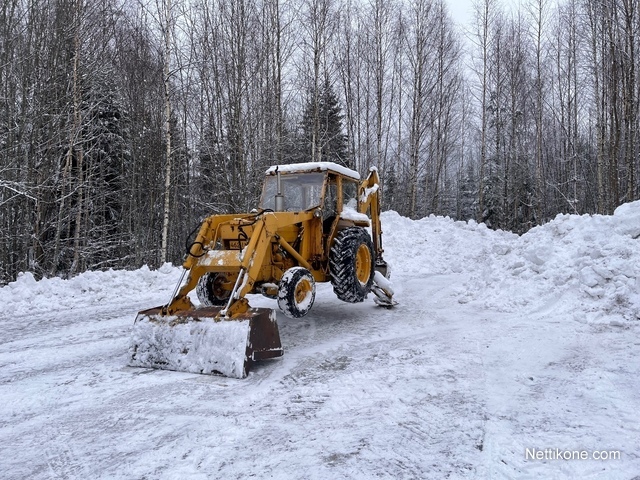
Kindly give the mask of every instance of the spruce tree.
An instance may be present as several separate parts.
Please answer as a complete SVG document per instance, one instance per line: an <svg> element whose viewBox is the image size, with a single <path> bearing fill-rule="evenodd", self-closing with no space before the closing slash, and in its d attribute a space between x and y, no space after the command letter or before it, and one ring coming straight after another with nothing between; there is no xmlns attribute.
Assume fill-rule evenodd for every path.
<svg viewBox="0 0 640 480"><path fill-rule="evenodd" d="M340 103L328 80L325 80L319 95L311 95L304 111L302 122L302 137L300 141L298 161L303 162L314 161L330 161L350 168L354 167L353 157L349 154L347 137L344 131L343 123L344 117ZM314 106L314 100L317 96L318 104Z"/></svg>

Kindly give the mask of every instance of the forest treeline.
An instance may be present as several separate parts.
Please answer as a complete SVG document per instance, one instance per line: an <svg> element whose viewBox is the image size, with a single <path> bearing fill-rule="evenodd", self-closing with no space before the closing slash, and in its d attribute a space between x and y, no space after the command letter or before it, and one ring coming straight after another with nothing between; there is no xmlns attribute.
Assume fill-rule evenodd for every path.
<svg viewBox="0 0 640 480"><path fill-rule="evenodd" d="M619 204L638 199L640 18L637 0L525 0L516 12L493 0L476 0L472 23L464 28L454 23L444 0L13 0L0 0L0 285L28 270L40 276L69 276L88 269L127 268L181 261L186 239L206 214L252 209L259 194L261 179L268 165L306 161L335 161L365 174L371 165L380 170L383 207L413 218L434 214L485 222L488 226L522 233L560 213L611 213Z"/></svg>

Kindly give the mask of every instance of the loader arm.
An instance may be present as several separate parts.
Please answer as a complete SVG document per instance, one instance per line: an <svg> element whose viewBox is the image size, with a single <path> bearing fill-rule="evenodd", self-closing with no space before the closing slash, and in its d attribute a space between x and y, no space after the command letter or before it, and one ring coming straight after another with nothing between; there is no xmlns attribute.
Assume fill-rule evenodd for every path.
<svg viewBox="0 0 640 480"><path fill-rule="evenodd" d="M252 290L261 268L262 268L271 240L276 233L276 224L273 213L268 213L260 216L256 224L252 235L242 257L240 272L237 278L226 307L220 311L220 315L231 318L236 315L247 312L249 308L249 304L246 298L246 294Z"/></svg>
<svg viewBox="0 0 640 480"><path fill-rule="evenodd" d="M234 218L231 222L237 222L239 226L253 226L253 232L241 255L239 262L239 273L226 306L219 313L220 317L232 318L247 312L250 308L246 295L252 291L261 270L265 264L265 259L274 238L285 248L292 249L278 234L278 229L290 225L310 220L313 216L313 213L264 212L258 215L250 215ZM194 308L187 294L195 289L201 277L211 270L207 266L206 255L207 251L205 246L215 242L218 236L218 230L223 223L230 220L225 218L221 220L220 216L211 216L204 221L197 236L188 253L183 266L189 273L185 283L171 301L163 309L162 314L171 315L181 311L190 310ZM303 258L299 258L299 262L307 265ZM228 255L236 255L232 252L223 252ZM292 251L293 256L299 256L296 251Z"/></svg>
<svg viewBox="0 0 640 480"><path fill-rule="evenodd" d="M183 265L184 270L189 272L186 282L174 296L169 303L161 308L161 315L172 315L177 312L190 310L194 307L187 294L196 287L199 279L205 272L196 268L198 259L206 253L205 245L207 245L215 238L216 224L215 226L216 216L210 216L204 220L199 230L197 237L190 247Z"/></svg>

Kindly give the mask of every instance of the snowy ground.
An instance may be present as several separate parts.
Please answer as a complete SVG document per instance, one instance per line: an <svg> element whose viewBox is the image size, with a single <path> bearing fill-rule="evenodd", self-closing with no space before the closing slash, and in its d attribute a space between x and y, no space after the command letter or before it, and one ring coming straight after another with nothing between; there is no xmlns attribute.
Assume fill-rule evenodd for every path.
<svg viewBox="0 0 640 480"><path fill-rule="evenodd" d="M126 367L128 336L137 310L166 302L181 272L167 265L158 271L86 273L68 281L51 279L35 282L29 273L0 290L0 329L0 477L8 479L232 479L257 478L362 479L377 478L436 479L640 479L640 359L640 202L622 206L614 216L563 216L520 237L474 224L433 217L414 222L389 211L382 216L387 259L391 262L398 306L391 311L376 307L372 300L354 306L339 302L326 284L320 286L312 313L300 320L277 315L286 356L256 366L246 380ZM275 306L275 301L252 296L253 306ZM557 455L577 455L588 459L556 459Z"/></svg>

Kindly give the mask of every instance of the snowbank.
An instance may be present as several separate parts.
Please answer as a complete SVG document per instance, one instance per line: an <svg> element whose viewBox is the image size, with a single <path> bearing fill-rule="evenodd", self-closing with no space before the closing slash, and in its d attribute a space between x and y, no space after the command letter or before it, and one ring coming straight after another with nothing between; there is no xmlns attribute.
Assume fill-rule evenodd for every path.
<svg viewBox="0 0 640 480"><path fill-rule="evenodd" d="M448 217L437 217L432 215L422 219L414 220L404 217L393 211L382 212L383 245L385 252L385 258L391 265L392 271L400 271L413 275L429 275L473 272L486 262L488 258L496 252L507 252L518 238L514 233L490 230L483 224L478 224L472 220L468 222L452 220Z"/></svg>
<svg viewBox="0 0 640 480"><path fill-rule="evenodd" d="M89 271L67 280L56 277L36 281L32 273L21 273L15 281L0 289L0 303L14 307L13 314L50 311L58 311L72 308L80 302L84 305L90 304L97 305L119 298L143 298L151 292L155 294L165 291L168 300L181 274L181 269L165 263L160 269L151 271L146 265L135 271Z"/></svg>
<svg viewBox="0 0 640 480"><path fill-rule="evenodd" d="M521 236L508 232L491 230L472 220L467 222L432 216L414 221L391 211L382 213L384 257L390 263L391 271L401 272L404 277L422 277L447 274L466 274L467 278L461 277L457 301L461 303L478 302L484 307L509 312L522 308L530 310L548 306L554 298L558 300L555 308L562 309L579 320L594 322L624 322L637 320L640 316L640 201L621 205L613 215L558 215L553 221L533 229ZM53 278L36 281L31 273L22 273L16 281L0 289L0 303L15 305L16 313L34 311L53 311L72 308L80 298L95 305L112 298L144 296L150 292L166 292L167 302L180 275L180 269L167 264L153 272L147 267L132 271L87 272L68 280Z"/></svg>
<svg viewBox="0 0 640 480"><path fill-rule="evenodd" d="M476 300L483 302L487 307L510 312L525 307L529 309L542 308L550 303L550 297L556 297L557 303L554 307L581 321L616 323L637 320L640 316L640 201L620 206L612 216L596 215L559 215L552 221L508 242L496 243L494 248L485 250L486 258L470 264L473 275L461 291L461 302Z"/></svg>

